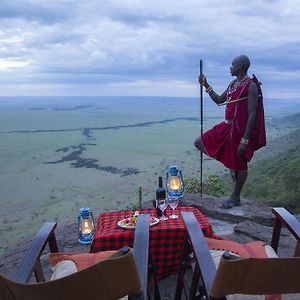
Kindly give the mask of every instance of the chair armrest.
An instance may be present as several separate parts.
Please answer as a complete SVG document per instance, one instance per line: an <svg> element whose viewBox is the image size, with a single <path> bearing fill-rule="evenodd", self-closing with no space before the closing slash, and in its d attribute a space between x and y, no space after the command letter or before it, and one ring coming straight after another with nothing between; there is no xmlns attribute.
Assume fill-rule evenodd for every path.
<svg viewBox="0 0 300 300"><path fill-rule="evenodd" d="M135 231L133 251L139 274L143 291L142 291L144 299L147 299L148 274L149 247L149 231L150 217L149 213L144 215L139 215L137 221L137 225Z"/></svg>
<svg viewBox="0 0 300 300"><path fill-rule="evenodd" d="M273 249L277 252L279 243L281 229L283 224L289 231L296 238L297 242L297 247L295 252L295 256L299 256L300 254L299 244L300 240L300 222L289 212L284 208L283 207L279 207L277 208L273 208L272 211L275 217L275 221L274 225L272 238L271 245Z"/></svg>
<svg viewBox="0 0 300 300"><path fill-rule="evenodd" d="M211 255L207 244L201 228L192 212L180 212L183 219L193 250L196 261L199 268L200 275L202 279L204 287L204 291L208 300L209 296L213 280L214 280L216 272L216 268Z"/></svg>
<svg viewBox="0 0 300 300"><path fill-rule="evenodd" d="M43 280L43 274L41 274L40 265L40 258L48 242L51 252L58 252L58 248L56 239L54 231L57 225L58 224L54 222L49 223L44 223L38 232L33 239L31 244L20 264L15 274L10 278L14 281L21 283L27 283L31 277L34 271L38 278L39 274ZM40 278L36 279L39 281Z"/></svg>

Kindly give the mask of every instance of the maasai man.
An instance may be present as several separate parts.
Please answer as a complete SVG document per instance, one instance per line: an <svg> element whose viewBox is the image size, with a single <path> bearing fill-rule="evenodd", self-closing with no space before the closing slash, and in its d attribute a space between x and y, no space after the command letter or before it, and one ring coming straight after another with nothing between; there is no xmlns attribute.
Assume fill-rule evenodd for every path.
<svg viewBox="0 0 300 300"><path fill-rule="evenodd" d="M233 192L229 199L224 200L221 204L221 208L230 208L236 205L240 205L240 194L247 177L247 165L253 156L254 151L266 145L266 137L264 119L264 113L262 97L262 92L260 84L254 75L251 79L247 74L250 65L250 61L248 57L243 54L233 59L230 69L231 75L236 77L222 94L218 95L208 83L204 75L199 76L199 83L203 85L212 100L219 105L226 104L225 120L206 132L195 140L195 147L207 155L216 159L231 171L232 178L235 183Z"/></svg>

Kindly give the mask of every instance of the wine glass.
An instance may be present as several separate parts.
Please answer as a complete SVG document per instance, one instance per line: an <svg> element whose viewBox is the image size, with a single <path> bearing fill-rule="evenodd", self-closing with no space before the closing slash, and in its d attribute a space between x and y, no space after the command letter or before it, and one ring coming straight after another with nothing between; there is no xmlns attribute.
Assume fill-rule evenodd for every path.
<svg viewBox="0 0 300 300"><path fill-rule="evenodd" d="M178 215L175 214L174 211L178 205L179 201L178 197L174 196L169 196L168 199L168 204L172 210L172 215L168 218L174 219L178 218Z"/></svg>
<svg viewBox="0 0 300 300"><path fill-rule="evenodd" d="M160 220L166 220L169 218L165 216L164 212L167 207L166 199L160 199L158 200L157 201L157 205L162 212L162 217L161 215Z"/></svg>

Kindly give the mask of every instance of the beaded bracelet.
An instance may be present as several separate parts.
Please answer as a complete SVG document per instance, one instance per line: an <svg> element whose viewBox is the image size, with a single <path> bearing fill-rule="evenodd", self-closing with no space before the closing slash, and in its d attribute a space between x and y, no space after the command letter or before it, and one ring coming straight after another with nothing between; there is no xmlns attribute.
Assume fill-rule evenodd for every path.
<svg viewBox="0 0 300 300"><path fill-rule="evenodd" d="M204 91L209 94L213 91L213 88L210 86Z"/></svg>
<svg viewBox="0 0 300 300"><path fill-rule="evenodd" d="M248 139L242 138L241 137L240 144L243 144L247 145L249 141Z"/></svg>

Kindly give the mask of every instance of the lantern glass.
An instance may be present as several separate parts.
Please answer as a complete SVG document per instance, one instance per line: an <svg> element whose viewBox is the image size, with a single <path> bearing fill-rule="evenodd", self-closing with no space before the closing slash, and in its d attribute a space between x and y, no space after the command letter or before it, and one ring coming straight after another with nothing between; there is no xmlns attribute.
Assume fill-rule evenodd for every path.
<svg viewBox="0 0 300 300"><path fill-rule="evenodd" d="M182 173L177 167L178 166L170 166L167 173L167 181L166 185L167 189L167 193L169 197L174 197L182 198L183 196L184 191L184 187Z"/></svg>
<svg viewBox="0 0 300 300"><path fill-rule="evenodd" d="M89 218L90 219L81 219L81 221L80 228L82 233L85 234L90 234L94 229L94 227L93 220Z"/></svg>
<svg viewBox="0 0 300 300"><path fill-rule="evenodd" d="M78 218L78 228L79 242L83 244L87 244L91 243L93 237L95 232L95 226L92 211L88 208L81 208L80 211Z"/></svg>
<svg viewBox="0 0 300 300"><path fill-rule="evenodd" d="M175 190L179 190L181 187L181 182L179 177L177 176L171 176L169 183L170 189Z"/></svg>

